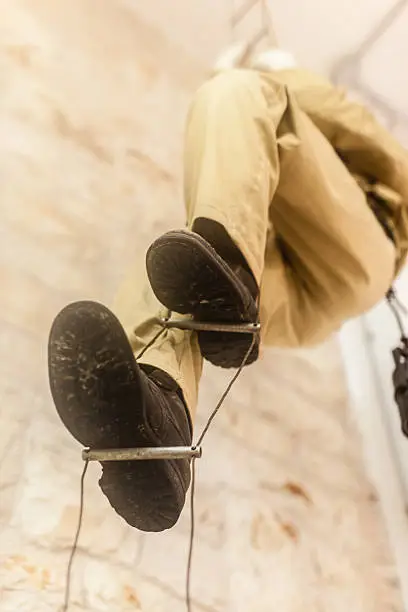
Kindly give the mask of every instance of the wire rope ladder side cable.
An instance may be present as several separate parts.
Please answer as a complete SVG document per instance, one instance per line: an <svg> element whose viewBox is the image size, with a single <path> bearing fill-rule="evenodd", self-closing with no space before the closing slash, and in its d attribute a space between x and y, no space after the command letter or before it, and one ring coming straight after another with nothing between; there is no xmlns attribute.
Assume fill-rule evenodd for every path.
<svg viewBox="0 0 408 612"><path fill-rule="evenodd" d="M252 341L242 361L216 406L210 415L196 443L190 447L168 447L100 450L96 449L85 449L82 453L82 457L85 462L80 484L80 498L78 522L67 568L64 602L61 612L68 612L70 601L72 578L72 570L83 522L85 492L85 478L90 461L159 460L173 458L190 458L192 474L190 490L190 511L191 525L188 549L186 580L186 604L187 612L192 612L191 580L195 530L195 506L196 472L195 460L202 456L201 445L212 423L247 362L255 344L256 338L260 331L259 323L244 323L229 325L229 331L237 333L252 333ZM168 328L174 327L177 325L169 325L170 318L160 320L162 328L143 349L136 357L136 361L155 343ZM225 331L226 325L214 323L211 331ZM195 326L190 323L187 327L183 326L184 321L179 321L180 328L191 330ZM202 324L196 322L196 329L202 329Z"/></svg>

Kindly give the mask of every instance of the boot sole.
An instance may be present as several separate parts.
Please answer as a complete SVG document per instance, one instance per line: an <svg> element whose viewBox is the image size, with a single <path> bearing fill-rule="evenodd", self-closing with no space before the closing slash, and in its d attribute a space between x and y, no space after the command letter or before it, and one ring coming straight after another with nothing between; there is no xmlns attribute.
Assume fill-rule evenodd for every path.
<svg viewBox="0 0 408 612"><path fill-rule="evenodd" d="M95 449L160 446L160 441L146 425L144 391L147 386L137 365L129 343L121 325L115 316L103 305L93 302L84 301L68 305L57 316L51 328L48 347L49 379L52 396L58 413L66 428L83 446ZM184 503L186 493L176 461L164 460L145 461L102 462L103 473L99 483L102 490L115 510L130 525L144 531L160 531L170 528L176 523Z"/></svg>
<svg viewBox="0 0 408 612"><path fill-rule="evenodd" d="M171 311L183 314L192 314L195 320L203 322L227 322L234 323L257 321L257 306L251 295L245 286L213 248L200 235L180 230L166 233L152 244L147 253L146 264L149 281L158 300ZM252 342L252 334L237 334L225 332L197 332L202 356L215 365L226 368L240 366ZM247 364L257 360L259 349L258 337Z"/></svg>

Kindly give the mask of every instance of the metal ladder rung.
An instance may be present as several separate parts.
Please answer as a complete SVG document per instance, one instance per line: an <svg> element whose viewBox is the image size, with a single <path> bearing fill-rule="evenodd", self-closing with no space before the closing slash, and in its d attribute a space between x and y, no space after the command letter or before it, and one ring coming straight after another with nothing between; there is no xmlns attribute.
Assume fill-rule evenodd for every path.
<svg viewBox="0 0 408 612"><path fill-rule="evenodd" d="M176 328L178 329L192 331L226 332L237 333L249 333L256 334L260 332L261 328L260 323L241 323L237 324L231 323L216 323L218 322L205 323L187 319L170 319L162 318L158 320L162 326L168 329Z"/></svg>
<svg viewBox="0 0 408 612"><path fill-rule="evenodd" d="M84 449L82 452L82 459L85 461L127 461L183 459L201 458L202 454L202 450L201 446L196 446L187 447L179 446L177 447L157 447L114 449L99 450L91 449Z"/></svg>

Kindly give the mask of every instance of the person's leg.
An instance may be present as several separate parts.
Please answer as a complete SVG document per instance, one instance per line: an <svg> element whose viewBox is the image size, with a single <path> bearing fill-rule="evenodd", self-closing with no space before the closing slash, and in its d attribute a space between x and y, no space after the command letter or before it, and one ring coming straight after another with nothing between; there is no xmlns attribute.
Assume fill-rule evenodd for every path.
<svg viewBox="0 0 408 612"><path fill-rule="evenodd" d="M228 263L243 257L257 283L262 282L260 312L263 340L266 344L297 346L320 341L339 328L346 319L361 313L381 299L392 281L395 269L395 251L367 204L365 196L327 141L300 110L286 88L277 82L271 74L245 70L235 70L217 76L203 85L193 101L187 122L185 156L185 195L189 228L201 234ZM168 240L157 269L150 269L149 280L162 303L170 302L171 293L186 298L183 311L205 320L206 313L198 308L193 298L197 294L197 282L186 283L185 277L200 278L212 256L197 257L198 264L194 266L193 241L186 241L184 252L177 250L183 239L178 235L158 241L161 247ZM199 338L202 355L217 363L227 344L221 334L203 334ZM229 354L230 363L237 366L245 352L242 346L238 356ZM212 293L203 283L198 283L203 300ZM210 337L217 360L207 349ZM214 314L222 320L223 311L221 307ZM233 345L237 339L230 334L227 342ZM180 276L175 283L176 270ZM165 281L171 279L172 287Z"/></svg>
<svg viewBox="0 0 408 612"><path fill-rule="evenodd" d="M211 261L205 259L210 247L205 239L192 232L187 235L196 237L192 247L176 234L175 241L182 244L181 258L175 259L177 265L169 271L165 244L154 250L154 262L148 253L148 269L155 274L156 267L179 296L177 283L181 278L210 320L212 314L218 318L220 302L228 313L225 320L235 322L256 319L257 309L254 299L262 272L267 229L267 210L278 176L278 153L275 129L285 112L286 101L281 88L264 84L254 72L234 71L216 77L200 89L193 103L188 122L186 149L186 200L191 226L199 219L220 224L230 243L220 245L221 254L226 253L228 264L215 251L210 253ZM87 302L70 305L59 314L51 330L49 349L50 383L57 410L72 435L84 445L95 448L186 445L192 442L187 416L194 413L202 361L196 335L180 330L166 331L136 364L135 355L160 331L156 319L159 307L140 268L129 275L114 307L121 322L102 305ZM174 524L182 508L189 480L188 461L145 462L115 462L104 464L101 486L114 508L131 524L145 530L161 530ZM217 361L219 346L202 333L201 344ZM222 357L227 356L229 365L238 365L243 356L232 355L228 346ZM203 278L214 294L202 295L199 285ZM208 239L216 246L219 236L213 225ZM184 265L186 261L194 263L186 277ZM170 305L172 311L185 313L189 310ZM209 332L209 338L218 338L219 334ZM244 355L250 345L251 337L244 347ZM236 341L242 349L242 334Z"/></svg>
<svg viewBox="0 0 408 612"><path fill-rule="evenodd" d="M209 246L204 237L183 245L181 257L167 258L166 245L161 245L147 261L150 272L159 270L178 296L177 282L182 278L207 320L218 319L220 305L226 322L254 321L257 315L256 296L262 272L268 207L278 175L278 161L275 129L285 111L286 103L280 87L264 85L254 72L232 71L214 78L201 88L194 99L188 122L186 141L186 197L190 225L198 218L222 224L231 243L227 257L234 269L215 252L210 253L211 261L205 260ZM84 445L95 448L156 445L185 445L191 441L186 406L191 414L195 409L198 381L201 370L201 356L195 334L174 330L168 332L142 356L142 365L135 363L135 353L148 343L158 329L155 318L158 309L146 281L136 272L131 277L115 308L128 332L128 338L119 321L101 305L86 303L72 304L59 314L51 330L49 348L50 383L57 410L72 435ZM188 484L188 461L160 462L114 462L103 465L102 488L116 510L131 524L146 530L163 529L172 525L180 514ZM219 358L218 336L225 345L220 361L230 366L239 364L250 346L252 337L232 335L233 347L239 346L239 353L230 350L228 334L201 333L200 349L216 363ZM171 304L171 311L189 313L188 308ZM202 278L213 293L200 294ZM193 263L188 276L184 267L186 260ZM170 260L177 264L170 271L165 267ZM254 360L258 354L256 346L248 361ZM218 241L214 232L207 239ZM197 214L191 214L194 199Z"/></svg>
<svg viewBox="0 0 408 612"><path fill-rule="evenodd" d="M256 301L264 264L264 256L268 227L268 209L279 179L279 151L282 146L293 146L295 142L287 135L290 131L290 111L284 87L251 70L232 70L216 76L205 83L195 95L188 115L185 140L185 199L189 232L171 232L159 238L149 249L147 260L149 279L157 298L171 310L192 314L195 320L226 322L255 321L258 315ZM201 352L206 359L224 367L236 367L240 365L251 344L252 336L224 333L202 332L198 334ZM248 360L249 364L258 357L258 342Z"/></svg>
<svg viewBox="0 0 408 612"><path fill-rule="evenodd" d="M268 223L268 210L279 179L279 152L277 132L287 109L287 100L284 88L271 80L266 82L256 71L238 69L218 75L201 86L195 96L189 111L186 129L184 162L185 184L184 194L187 213L188 227L194 231L200 226L202 219L214 221L222 227L245 258L258 285L262 276ZM215 248L222 248L222 239L218 242L209 229L205 239L214 240Z"/></svg>
<svg viewBox="0 0 408 612"><path fill-rule="evenodd" d="M282 153L280 181L270 209L271 230L269 234L261 289L260 314L262 325L262 339L265 344L287 347L315 344L325 339L348 319L363 313L384 297L394 278L396 259L395 248L367 204L366 197L325 138L302 112L296 111L296 131L300 144L294 151Z"/></svg>
<svg viewBox="0 0 408 612"><path fill-rule="evenodd" d="M137 258L133 266L127 273L117 292L112 308L125 330L135 356L140 353L161 329L157 319L168 316L168 310L160 304L154 295L149 283L146 272L145 263L141 258ZM172 328L165 331L159 338L143 355L137 362L149 368L159 369L170 375L181 389L192 422L194 422L197 403L199 382L201 375L203 362L199 348L196 333ZM182 314L176 316L182 319Z"/></svg>

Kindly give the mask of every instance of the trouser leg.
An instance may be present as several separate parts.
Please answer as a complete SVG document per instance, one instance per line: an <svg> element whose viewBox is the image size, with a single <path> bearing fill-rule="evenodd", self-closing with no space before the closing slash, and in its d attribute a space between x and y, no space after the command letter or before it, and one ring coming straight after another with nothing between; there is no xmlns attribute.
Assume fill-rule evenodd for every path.
<svg viewBox="0 0 408 612"><path fill-rule="evenodd" d="M145 269L144 259L140 258L129 272L116 297L113 308L125 329L136 357L161 329L158 321L159 317L166 316L167 312L156 299L150 287ZM176 329L169 329L145 352L139 363L148 365L165 371L177 382L181 389L192 419L194 419L197 404L198 388L202 370L202 359L195 333Z"/></svg>
<svg viewBox="0 0 408 612"><path fill-rule="evenodd" d="M263 339L266 344L281 346L299 346L317 343L325 339L348 319L362 314L383 298L394 277L396 255L394 245L385 233L367 204L366 195L357 184L325 138L302 112L296 111L296 134L300 143L296 149L281 156L281 171L279 184L270 209L271 232L269 233L261 291L261 318L263 326Z"/></svg>

